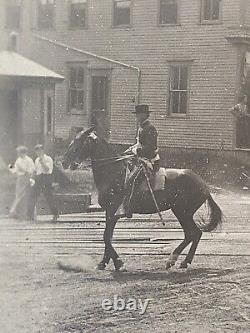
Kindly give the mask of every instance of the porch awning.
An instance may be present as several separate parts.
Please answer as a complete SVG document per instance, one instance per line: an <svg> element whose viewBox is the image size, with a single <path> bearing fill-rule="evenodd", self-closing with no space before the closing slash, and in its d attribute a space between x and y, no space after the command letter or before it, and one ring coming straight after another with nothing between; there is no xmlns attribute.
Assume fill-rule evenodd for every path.
<svg viewBox="0 0 250 333"><path fill-rule="evenodd" d="M17 78L21 78L48 79L54 81L60 81L64 79L64 77L45 67L17 53L12 51L5 51L0 51L0 77Z"/></svg>

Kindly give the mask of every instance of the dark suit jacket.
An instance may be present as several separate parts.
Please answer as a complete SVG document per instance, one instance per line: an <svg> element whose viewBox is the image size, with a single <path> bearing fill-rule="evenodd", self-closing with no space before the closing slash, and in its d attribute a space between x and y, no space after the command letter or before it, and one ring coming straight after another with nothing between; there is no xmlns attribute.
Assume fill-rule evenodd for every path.
<svg viewBox="0 0 250 333"><path fill-rule="evenodd" d="M141 129L139 131L139 141L142 147L137 149L137 155L140 157L144 157L148 159L153 159L157 154L157 142L158 134L156 128L151 124L149 120L147 120L141 125Z"/></svg>

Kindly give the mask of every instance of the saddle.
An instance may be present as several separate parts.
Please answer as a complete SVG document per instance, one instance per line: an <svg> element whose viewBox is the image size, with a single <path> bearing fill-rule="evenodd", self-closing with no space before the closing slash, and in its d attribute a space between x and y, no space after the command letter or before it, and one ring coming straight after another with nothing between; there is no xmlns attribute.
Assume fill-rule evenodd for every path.
<svg viewBox="0 0 250 333"><path fill-rule="evenodd" d="M175 180L179 175L184 173L185 169L171 169L160 167L156 172L148 173L148 176L151 187L153 191L164 190L167 181ZM136 185L134 190L137 192L144 192L149 190L147 181L145 177L143 177L141 181Z"/></svg>

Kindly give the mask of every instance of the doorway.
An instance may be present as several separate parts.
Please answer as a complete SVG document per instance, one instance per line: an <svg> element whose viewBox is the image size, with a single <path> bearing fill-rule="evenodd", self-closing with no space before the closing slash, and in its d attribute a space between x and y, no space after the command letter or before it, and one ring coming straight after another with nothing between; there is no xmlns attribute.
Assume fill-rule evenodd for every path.
<svg viewBox="0 0 250 333"><path fill-rule="evenodd" d="M109 116L110 118L110 76L108 72L104 73L100 71L93 71L91 77L91 116L90 118L91 126L95 126L98 136L99 136L107 140L109 139L110 121Z"/></svg>

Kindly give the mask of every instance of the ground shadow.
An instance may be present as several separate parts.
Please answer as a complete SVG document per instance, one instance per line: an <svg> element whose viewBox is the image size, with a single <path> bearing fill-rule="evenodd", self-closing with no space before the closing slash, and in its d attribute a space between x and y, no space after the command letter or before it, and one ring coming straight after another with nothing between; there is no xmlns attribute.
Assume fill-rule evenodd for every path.
<svg viewBox="0 0 250 333"><path fill-rule="evenodd" d="M106 271L102 273L99 270L97 276L94 276L93 271L90 276L85 276L84 279L88 281L109 282L113 280L119 283L125 283L131 281L162 281L171 282L177 284L189 283L195 280L208 280L214 278L226 276L236 271L232 269L225 269L196 268L192 269L186 269L188 270L181 269L178 271L177 269L171 270L152 271L148 270L127 271Z"/></svg>
<svg viewBox="0 0 250 333"><path fill-rule="evenodd" d="M132 271L116 272L111 273L113 277L117 282L123 282L139 280L146 281L144 280L155 281L166 281L178 283L187 283L192 281L195 279L209 279L228 275L235 271L232 269L225 269L196 268L192 269L186 269L188 270L180 269L179 271L175 270L158 271L151 271L143 270L131 272Z"/></svg>

